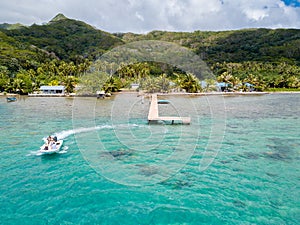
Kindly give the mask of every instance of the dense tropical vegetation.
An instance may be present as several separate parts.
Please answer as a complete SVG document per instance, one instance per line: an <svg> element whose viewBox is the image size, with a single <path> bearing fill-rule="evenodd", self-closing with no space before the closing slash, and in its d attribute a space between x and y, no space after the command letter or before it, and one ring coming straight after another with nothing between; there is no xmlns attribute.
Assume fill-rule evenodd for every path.
<svg viewBox="0 0 300 225"><path fill-rule="evenodd" d="M242 84L249 83L254 85L255 89L259 91L268 90L275 90L275 88L280 88L280 90L286 90L291 89L295 90L300 88L300 67L295 65L284 62L277 63L263 62L256 62L246 61L241 63L226 63L226 62L214 64L213 69L217 75L218 81L225 82L229 84L234 88L238 88Z"/></svg>
<svg viewBox="0 0 300 225"><path fill-rule="evenodd" d="M8 92L25 94L37 91L41 85L65 85L67 92L72 93L76 85L80 83L90 86L92 92L100 88L108 92L116 91L124 87L130 87L130 83L139 83L141 89L145 89L150 92L167 92L172 90L194 92L216 90L215 81L227 83L227 90L248 90L247 84L251 84L253 88L260 91L267 90L300 90L300 30L294 29L252 29L232 31L208 32L196 31L191 33L185 32L175 32L153 31L145 35L128 33L111 34L94 28L83 22L66 18L61 14L59 14L48 23L43 25L34 25L27 27L20 24L11 25L5 24L0 25L0 92ZM215 75L215 79L207 79L204 86L199 84L199 79L194 75L167 64L159 62L136 62L129 65L120 63L113 72L96 71L93 62L100 56L107 51L123 44L143 40L155 40L172 42L190 49L206 63ZM108 63L105 67L113 66Z"/></svg>

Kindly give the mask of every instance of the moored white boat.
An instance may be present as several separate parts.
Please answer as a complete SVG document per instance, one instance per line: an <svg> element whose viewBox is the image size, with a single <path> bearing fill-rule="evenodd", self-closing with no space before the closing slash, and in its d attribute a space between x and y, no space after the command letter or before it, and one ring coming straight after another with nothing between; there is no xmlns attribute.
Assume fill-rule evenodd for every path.
<svg viewBox="0 0 300 225"><path fill-rule="evenodd" d="M63 140L58 140L57 142L56 140L54 147L52 144L52 148L50 145L49 147L47 143L46 143L40 147L40 148L39 152L45 154L49 154L58 153L60 150L63 144Z"/></svg>

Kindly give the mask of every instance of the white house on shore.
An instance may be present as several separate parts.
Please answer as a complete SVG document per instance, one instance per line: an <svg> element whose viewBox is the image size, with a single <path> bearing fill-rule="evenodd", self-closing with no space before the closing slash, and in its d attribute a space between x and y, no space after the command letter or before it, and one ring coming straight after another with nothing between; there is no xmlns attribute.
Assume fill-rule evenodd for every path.
<svg viewBox="0 0 300 225"><path fill-rule="evenodd" d="M40 89L40 91L32 93L29 93L28 96L37 97L48 97L50 96L61 97L65 96L65 86L41 86Z"/></svg>
<svg viewBox="0 0 300 225"><path fill-rule="evenodd" d="M43 95L44 94L53 94L64 95L65 93L65 86L41 86L40 89Z"/></svg>
<svg viewBox="0 0 300 225"><path fill-rule="evenodd" d="M138 89L140 85L136 83L132 83L131 86L132 91L133 90L137 90Z"/></svg>

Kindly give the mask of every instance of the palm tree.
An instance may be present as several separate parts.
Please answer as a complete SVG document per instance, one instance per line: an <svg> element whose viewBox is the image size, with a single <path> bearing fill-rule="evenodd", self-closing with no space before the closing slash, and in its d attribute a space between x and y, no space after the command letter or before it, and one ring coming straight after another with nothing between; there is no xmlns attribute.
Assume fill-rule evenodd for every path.
<svg viewBox="0 0 300 225"><path fill-rule="evenodd" d="M148 78L146 83L147 87L146 88L147 92L151 93L158 92L159 92L160 88L158 84L156 79L152 77L153 78Z"/></svg>
<svg viewBox="0 0 300 225"><path fill-rule="evenodd" d="M208 92L212 91L216 91L217 89L216 85L216 81L213 79L206 79L205 82L206 83L205 87L203 91Z"/></svg>
<svg viewBox="0 0 300 225"><path fill-rule="evenodd" d="M121 86L120 80L119 80L115 77L111 76L106 82L103 86L103 88L102 88L105 92L106 93L110 93L120 91L118 90L122 87Z"/></svg>
<svg viewBox="0 0 300 225"><path fill-rule="evenodd" d="M78 67L77 72L78 70L78 74L76 74L80 76L85 74L89 67L90 67L91 63L88 59L85 59L84 62L80 63L77 67Z"/></svg>
<svg viewBox="0 0 300 225"><path fill-rule="evenodd" d="M249 74L244 80L244 82L247 82L255 86L253 87L258 91L262 91L266 88L266 84L265 81L264 81L262 76L255 75L251 74Z"/></svg>
<svg viewBox="0 0 300 225"><path fill-rule="evenodd" d="M50 86L57 86L59 83L59 81L55 79L53 80L52 80L47 84Z"/></svg>
<svg viewBox="0 0 300 225"><path fill-rule="evenodd" d="M7 68L1 68L0 66L0 92L4 91L5 89L7 84L9 83L10 79L8 75L8 70L5 69ZM4 70L1 70L2 69Z"/></svg>
<svg viewBox="0 0 300 225"><path fill-rule="evenodd" d="M13 80L12 87L13 92L17 93L22 94L24 93L25 83L22 79L18 78L16 78Z"/></svg>
<svg viewBox="0 0 300 225"><path fill-rule="evenodd" d="M73 93L77 82L77 79L73 76L66 76L68 77L64 78L63 83L65 87L65 91L68 93Z"/></svg>
<svg viewBox="0 0 300 225"><path fill-rule="evenodd" d="M144 90L149 93L153 93L161 91L161 87L158 82L158 79L153 77L146 77L148 78L141 79L140 82L140 89L143 90Z"/></svg>
<svg viewBox="0 0 300 225"><path fill-rule="evenodd" d="M237 77L232 76L232 77L229 81L229 82L232 86L233 89L236 89L237 87L237 85L241 84L241 82L239 78Z"/></svg>
<svg viewBox="0 0 300 225"><path fill-rule="evenodd" d="M177 78L177 82L179 81L178 85L183 89L187 91L185 92L192 93L196 93L200 91L201 89L200 82L198 78L194 75L190 73L183 75L183 77L178 80Z"/></svg>
<svg viewBox="0 0 300 225"><path fill-rule="evenodd" d="M221 82L230 83L230 79L231 81L233 76L230 74L230 73L226 71L227 72L223 72L217 79L218 82Z"/></svg>
<svg viewBox="0 0 300 225"><path fill-rule="evenodd" d="M299 79L295 76L292 76L287 79L287 84L288 88L298 88L300 87L300 83Z"/></svg>
<svg viewBox="0 0 300 225"><path fill-rule="evenodd" d="M286 81L284 77L285 76L278 76L275 80L275 87L279 88L283 88L287 85L285 85Z"/></svg>
<svg viewBox="0 0 300 225"><path fill-rule="evenodd" d="M166 74L163 74L155 80L157 80L157 83L160 89L160 92L169 92L170 90L170 80L168 79Z"/></svg>

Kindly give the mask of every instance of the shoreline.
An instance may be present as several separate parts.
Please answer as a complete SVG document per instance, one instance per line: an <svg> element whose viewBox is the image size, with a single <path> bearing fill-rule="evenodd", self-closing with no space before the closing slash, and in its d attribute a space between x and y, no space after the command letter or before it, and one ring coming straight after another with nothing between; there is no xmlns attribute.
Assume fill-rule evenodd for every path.
<svg viewBox="0 0 300 225"><path fill-rule="evenodd" d="M210 92L192 93L180 92L160 93L155 93L161 96L248 96L252 95L257 96L257 95L276 94L300 94L300 91L280 91L276 92ZM38 97L66 97L70 98L75 97L97 97L97 95L81 95L71 94L67 95L55 94L34 94L22 95L13 93L9 93L3 94L5 93L0 93L0 96L17 96ZM120 94L136 94L139 96L147 96L152 94L154 93L149 93L125 90L125 91L116 92L111 95L115 95Z"/></svg>

